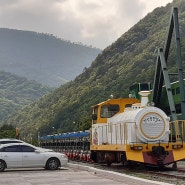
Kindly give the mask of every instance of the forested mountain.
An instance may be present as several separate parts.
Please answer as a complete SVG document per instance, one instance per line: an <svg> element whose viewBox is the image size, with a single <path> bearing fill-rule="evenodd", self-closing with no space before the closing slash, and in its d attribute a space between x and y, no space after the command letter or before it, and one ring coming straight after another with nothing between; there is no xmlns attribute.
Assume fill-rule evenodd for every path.
<svg viewBox="0 0 185 185"><path fill-rule="evenodd" d="M100 49L90 47L82 45L83 44L72 43L68 41L62 40L52 35L45 34L28 31L24 31L2 28L0 28L0 70L2 70L25 77L29 80L34 80L40 83L53 87L57 87L68 81L72 80L83 71L84 68L90 66L92 62L101 51Z"/></svg>
<svg viewBox="0 0 185 185"><path fill-rule="evenodd" d="M91 106L99 102L109 98L110 94L113 94L115 98L118 97L128 97L128 88L135 83L142 82L153 82L157 53L157 49L163 46L166 39L168 27L172 9L173 6L178 7L179 13L180 30L182 47L182 53L183 65L184 67L185 53L185 0L174 0L173 3L169 4L165 7L158 8L141 20L110 46L105 49L96 59L89 68L88 68L74 80L60 87L53 92L34 103L17 112L14 116L9 118L5 123L11 123L19 127L22 133L35 133L39 131L41 135L53 133L52 126L60 132L64 132L77 130L79 125L79 129L88 129L91 124ZM176 72L176 52L173 41L168 63L170 72Z"/></svg>
<svg viewBox="0 0 185 185"><path fill-rule="evenodd" d="M17 76L18 75L13 75L10 73L2 71L0 71L0 120L4 119L5 118L9 115L15 112L19 109L26 105L27 105L46 94L52 91L52 89L46 86L44 86L35 81L28 81L26 78Z"/></svg>

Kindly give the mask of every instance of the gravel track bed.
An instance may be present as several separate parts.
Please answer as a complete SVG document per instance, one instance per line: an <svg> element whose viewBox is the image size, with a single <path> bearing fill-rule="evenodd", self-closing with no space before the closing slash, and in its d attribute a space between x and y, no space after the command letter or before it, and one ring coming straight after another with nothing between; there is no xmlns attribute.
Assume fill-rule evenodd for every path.
<svg viewBox="0 0 185 185"><path fill-rule="evenodd" d="M120 164L113 164L110 166L105 165L101 164L93 163L82 162L72 161L70 160L69 162L71 163L78 164L86 166L88 166L103 170L112 171L141 178L151 180L168 183L178 185L185 185L185 161L177 162L177 170L172 170L172 169L171 165L163 170L159 170L154 168L145 168L143 169L142 167L126 168L124 167ZM179 165L179 169L178 167Z"/></svg>

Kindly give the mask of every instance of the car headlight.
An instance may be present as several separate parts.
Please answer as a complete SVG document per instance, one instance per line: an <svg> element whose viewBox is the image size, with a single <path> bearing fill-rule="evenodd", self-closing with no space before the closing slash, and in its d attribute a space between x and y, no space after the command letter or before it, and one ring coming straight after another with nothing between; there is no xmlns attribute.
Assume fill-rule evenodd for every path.
<svg viewBox="0 0 185 185"><path fill-rule="evenodd" d="M62 154L61 157L64 158L69 158L64 154Z"/></svg>

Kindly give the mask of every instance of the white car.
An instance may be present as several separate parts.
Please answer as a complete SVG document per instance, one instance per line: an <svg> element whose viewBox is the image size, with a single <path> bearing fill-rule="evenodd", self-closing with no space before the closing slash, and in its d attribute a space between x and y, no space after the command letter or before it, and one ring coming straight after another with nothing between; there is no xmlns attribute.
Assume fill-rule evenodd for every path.
<svg viewBox="0 0 185 185"><path fill-rule="evenodd" d="M42 167L49 170L57 170L59 167L67 165L68 159L66 155L62 153L58 153L51 150L41 148L33 146L33 145L25 143L8 143L10 144L6 144L0 145L0 171L4 171L6 167L7 168L27 168L38 167Z"/></svg>

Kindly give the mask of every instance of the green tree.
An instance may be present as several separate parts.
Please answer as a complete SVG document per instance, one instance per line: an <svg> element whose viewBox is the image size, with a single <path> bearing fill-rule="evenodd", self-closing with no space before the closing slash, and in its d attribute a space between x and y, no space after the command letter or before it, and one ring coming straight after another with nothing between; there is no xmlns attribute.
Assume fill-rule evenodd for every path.
<svg viewBox="0 0 185 185"><path fill-rule="evenodd" d="M3 138L16 138L16 128L12 125L2 125L4 126L0 127L0 136L1 140Z"/></svg>

